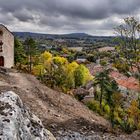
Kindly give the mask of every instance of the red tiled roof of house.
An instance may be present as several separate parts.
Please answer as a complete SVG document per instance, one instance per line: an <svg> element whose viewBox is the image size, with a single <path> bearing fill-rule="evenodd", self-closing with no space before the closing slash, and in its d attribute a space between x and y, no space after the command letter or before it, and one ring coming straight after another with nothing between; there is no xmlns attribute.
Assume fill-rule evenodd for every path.
<svg viewBox="0 0 140 140"><path fill-rule="evenodd" d="M139 81L133 77L128 77L116 71L112 71L110 74L111 77L115 79L118 84L119 85L131 90L138 91L140 91L140 88Z"/></svg>
<svg viewBox="0 0 140 140"><path fill-rule="evenodd" d="M130 90L139 91L140 91L140 88L139 81L133 77L128 77L121 73L120 73L116 70L115 70L111 72L110 75L111 77L115 79L118 84L119 85L126 88ZM89 70L92 75L95 75L100 72L104 70L102 66L98 65L90 65L92 64L88 65L87 66Z"/></svg>

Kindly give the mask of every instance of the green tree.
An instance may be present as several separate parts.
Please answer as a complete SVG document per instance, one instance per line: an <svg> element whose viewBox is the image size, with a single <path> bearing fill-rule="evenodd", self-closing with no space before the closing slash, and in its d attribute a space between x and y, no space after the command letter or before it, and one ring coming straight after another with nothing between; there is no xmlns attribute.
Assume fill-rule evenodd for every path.
<svg viewBox="0 0 140 140"><path fill-rule="evenodd" d="M106 69L95 76L94 85L99 87L100 89L100 94L99 98L100 106L101 111L103 109L102 106L102 102L103 98L106 102L106 103L104 107L107 105L109 105L109 118L112 124L112 127L114 127L114 121L115 115L114 117L115 106L116 108L119 102L121 106L121 99L119 99L123 96L120 96L119 89L118 90L118 85L114 79L109 76L109 74L111 71L110 69ZM118 103L116 103L116 99L118 99Z"/></svg>
<svg viewBox="0 0 140 140"><path fill-rule="evenodd" d="M21 65L25 63L26 56L25 53L23 45L19 39L17 38L16 37L14 41L15 47L14 52L15 50L14 55L15 63L16 67L19 63L19 69L21 69Z"/></svg>
<svg viewBox="0 0 140 140"><path fill-rule="evenodd" d="M100 103L100 108L102 108L102 102L103 96L106 92L106 97L107 101L111 104L111 99L113 87L112 89L111 84L111 78L109 76L110 69L106 69L108 70L105 70L99 73L95 76L94 83L95 86L99 86L100 88L100 95L99 99Z"/></svg>
<svg viewBox="0 0 140 140"><path fill-rule="evenodd" d="M28 57L28 71L31 72L32 71L33 59L33 55L34 57L37 53L37 46L35 40L31 38L27 38L24 43L26 47L26 53Z"/></svg>

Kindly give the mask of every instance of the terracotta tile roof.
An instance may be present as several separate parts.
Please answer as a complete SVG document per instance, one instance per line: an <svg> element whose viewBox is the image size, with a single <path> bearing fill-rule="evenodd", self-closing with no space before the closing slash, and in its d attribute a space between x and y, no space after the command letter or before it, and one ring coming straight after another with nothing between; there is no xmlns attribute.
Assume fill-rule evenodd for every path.
<svg viewBox="0 0 140 140"><path fill-rule="evenodd" d="M110 73L110 76L114 78L119 85L131 90L138 91L140 91L139 81L133 77L128 77L116 71L114 71Z"/></svg>
<svg viewBox="0 0 140 140"><path fill-rule="evenodd" d="M120 73L116 70L115 70L111 72L110 75L111 77L115 79L118 84L119 85L126 88L130 90L139 91L140 91L139 81L133 77L128 77L121 73ZM100 72L103 71L103 67L99 65L94 65L96 64L92 65L91 64L86 66L88 67L91 74L94 75L95 75ZM112 66L107 66L110 67Z"/></svg>

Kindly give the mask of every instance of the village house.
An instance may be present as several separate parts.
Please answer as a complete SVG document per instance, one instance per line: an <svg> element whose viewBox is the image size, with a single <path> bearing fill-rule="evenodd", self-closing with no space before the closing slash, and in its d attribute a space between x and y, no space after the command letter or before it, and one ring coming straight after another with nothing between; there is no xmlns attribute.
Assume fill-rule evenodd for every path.
<svg viewBox="0 0 140 140"><path fill-rule="evenodd" d="M13 35L4 25L0 24L0 66L8 68L10 68L14 66L14 37Z"/></svg>
<svg viewBox="0 0 140 140"><path fill-rule="evenodd" d="M101 52L110 52L115 51L115 47L101 47L103 48L99 48L98 51Z"/></svg>
<svg viewBox="0 0 140 140"><path fill-rule="evenodd" d="M110 73L110 77L112 77L118 84L119 89L123 96L123 98L124 96L127 102L125 103L129 104L129 102L131 102L133 100L138 98L140 90L139 83L139 81L135 78L131 76L128 77L121 73L116 69L114 68L110 65L107 66L107 67L112 69L112 71ZM91 74L94 76L98 73L103 71L104 69L104 67L100 65L92 64L88 64L87 66ZM88 100L91 99L93 99L93 96L88 96Z"/></svg>
<svg viewBox="0 0 140 140"><path fill-rule="evenodd" d="M86 63L87 61L87 60L86 56L77 56L76 61L78 63Z"/></svg>

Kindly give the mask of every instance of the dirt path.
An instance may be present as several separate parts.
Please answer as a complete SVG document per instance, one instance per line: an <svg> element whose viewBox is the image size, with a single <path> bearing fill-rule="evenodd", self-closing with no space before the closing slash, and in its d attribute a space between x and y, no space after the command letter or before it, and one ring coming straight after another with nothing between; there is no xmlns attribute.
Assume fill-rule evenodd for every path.
<svg viewBox="0 0 140 140"><path fill-rule="evenodd" d="M83 125L90 124L94 129L94 125L97 129L102 129L103 127L104 131L109 125L109 124L106 120L101 117L98 116L89 110L89 109L72 97L68 95L52 90L49 88L41 84L34 76L26 74L14 72L12 72L7 74L9 75L7 76L2 75L3 79L3 83L2 85L0 81L0 89L1 91L6 89L9 88L9 90L13 90L20 96L23 101L31 110L34 113L41 119L46 127L53 130L55 125L56 129L61 127L61 128L77 129L77 130L81 127L82 123ZM91 122L89 123L83 123L85 122ZM70 128L70 124L72 124Z"/></svg>
<svg viewBox="0 0 140 140"><path fill-rule="evenodd" d="M31 85L30 81L27 80L26 75L27 74L15 73L9 73L9 76L13 78L13 81L10 81L14 83L12 84L14 84L18 87L24 89L28 89L26 90L31 89L32 83Z"/></svg>

